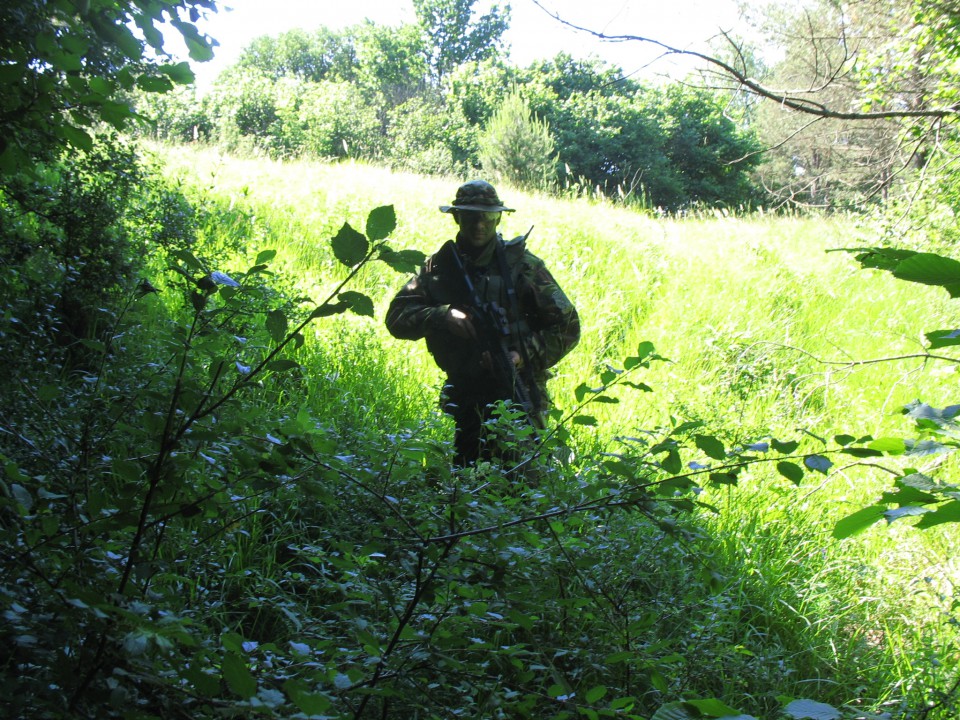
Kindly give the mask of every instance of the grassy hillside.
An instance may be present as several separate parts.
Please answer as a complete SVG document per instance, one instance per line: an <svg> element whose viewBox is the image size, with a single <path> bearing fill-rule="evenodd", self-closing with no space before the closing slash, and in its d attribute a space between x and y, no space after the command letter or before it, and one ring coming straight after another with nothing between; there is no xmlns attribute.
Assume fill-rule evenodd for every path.
<svg viewBox="0 0 960 720"><path fill-rule="evenodd" d="M865 272L846 254L827 250L871 243L854 221L841 218L723 217L651 218L605 204L532 196L501 186L500 195L516 210L500 226L506 236L521 234L534 226L528 246L548 264L582 314L583 341L558 368L550 390L560 408L573 408L578 385L593 382L604 364L618 366L646 340L671 362L655 364L641 375L653 393L622 392L619 403L592 406L598 424L575 427L573 442L581 455L619 450L622 436L638 436L676 421L701 421L729 447L766 438L814 443L813 436L910 434L899 407L917 397L939 408L956 401L954 367L907 359L858 366L856 362L917 353L923 331L956 326L960 314L942 290L901 283L886 274ZM874 500L889 484L889 474L851 462L793 486L766 464L741 474L738 488L706 487L698 499L720 512L697 512L697 524L715 540L676 552L682 566L651 568L651 603L661 603L690 581L693 566L707 558L726 573L725 591L709 598L713 620L691 618L676 653L643 670L659 698L675 698L686 693L670 672L685 667L689 693L711 692L744 706L761 685L765 689L753 708L768 707L776 694L852 703L858 681L866 708L902 701L914 689L943 682L929 658L947 658L953 639L941 621L957 574L952 530L913 531L905 520L838 543L829 536L834 521ZM292 291L320 301L345 273L329 251L329 240L345 221L361 230L370 209L393 204L399 221L390 246L430 253L453 233L453 222L436 207L450 202L461 179L427 179L349 163L331 165L232 159L205 150L162 149L167 174L180 180L189 194L212 209L203 233L208 247L221 247L225 267L234 251L248 262L265 248L277 249L276 271ZM350 317L316 323L298 358L305 369L302 400L341 429L368 429L446 441L451 428L435 410L440 377L421 343L395 342L381 325L386 304L406 278L383 267L370 267L354 286L374 299L375 319ZM631 533L628 523L600 524L577 530L593 540L602 527L613 547Z"/></svg>
<svg viewBox="0 0 960 720"><path fill-rule="evenodd" d="M950 400L952 366L921 370L916 360L848 369L843 363L918 352L922 331L956 322L960 312L941 290L907 285L886 274L865 272L845 253L826 253L830 249L870 243L853 221L831 218L730 218L654 219L604 204L530 196L503 187L501 194L518 209L500 227L507 237L532 229L529 247L545 259L582 314L583 342L561 365L551 387L560 406L569 405L573 387L591 378L598 363L619 361L645 339L674 362L650 374L657 393L616 411L610 421L617 430L658 423L668 410L711 419L732 431L743 428L783 431L801 427L817 434L840 430L878 434L903 428L893 413L901 403L920 397L933 404ZM344 221L362 230L367 213L377 205L394 205L399 221L390 245L430 253L451 235L456 226L436 206L450 202L459 180L426 179L353 164L329 165L229 159L211 152L167 151L168 173L254 213L256 229L246 253L276 244L282 264L298 287L316 299L342 275L327 245ZM402 355L403 373L413 380L403 395L437 379L421 346L392 341L377 322L362 322L358 332L370 332L368 354ZM379 321L391 296L406 279L384 269L365 274L359 285L375 299ZM209 228L209 232L229 236L231 227Z"/></svg>

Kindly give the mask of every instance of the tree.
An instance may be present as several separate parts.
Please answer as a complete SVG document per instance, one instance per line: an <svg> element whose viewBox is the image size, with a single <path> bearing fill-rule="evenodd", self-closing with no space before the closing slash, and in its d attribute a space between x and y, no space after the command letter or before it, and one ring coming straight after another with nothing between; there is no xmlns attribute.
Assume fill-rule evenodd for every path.
<svg viewBox="0 0 960 720"><path fill-rule="evenodd" d="M562 53L551 60L536 63L523 70L508 68L491 61L462 67L449 79L450 96L474 125L486 126L507 100L510 86L519 86L532 113L549 125L556 151L571 184L631 201L638 199L672 211L693 203L734 206L750 204L754 195L748 174L758 160L751 130L743 130L725 116L722 97L708 90L668 93L644 86L624 77L620 70L599 60L580 61Z"/></svg>
<svg viewBox="0 0 960 720"><path fill-rule="evenodd" d="M518 187L527 189L548 190L554 185L556 178L556 161L555 145L548 123L533 115L528 104L515 88L507 97L490 120L479 140L479 156L485 174L499 182L505 181Z"/></svg>
<svg viewBox="0 0 960 720"><path fill-rule="evenodd" d="M177 84L188 84L195 78L187 63L170 63L164 54L164 38L156 24L170 23L184 38L191 58L197 62L211 59L216 42L198 31L194 24L204 13L217 11L216 0L64 0L55 3L38 0L11 0L0 5L0 173L9 174L69 147L92 150L91 132L101 121L123 130L137 117L126 94L136 88L151 92L168 92ZM155 58L147 59L148 50Z"/></svg>
<svg viewBox="0 0 960 720"><path fill-rule="evenodd" d="M666 136L664 153L672 170L680 184L685 202L694 202L713 207L719 206L732 207L751 204L756 194L749 180L749 174L761 160L759 141L751 132L742 130L725 115L725 105L716 93L675 84L658 92L650 93L652 112Z"/></svg>
<svg viewBox="0 0 960 720"><path fill-rule="evenodd" d="M960 108L958 101L960 46L956 31L960 24L960 11L948 0L897 2L893 0L856 0L842 5L824 0L783 14L786 3L776 9L782 13L766 26L773 43L787 49L787 58L775 72L761 77L753 74L752 54L743 42L729 33L722 34L727 46L713 55L677 48L648 37L629 35L609 35L578 26L547 12L565 24L605 40L652 44L668 54L686 55L704 63L703 77L710 86L735 94L747 93L767 101L781 115L767 123L785 128L777 140L787 152L780 155L780 181L787 183L792 174L794 187L784 193L830 203L837 187L851 188L862 197L888 194L894 180L923 165L930 176L932 157L946 158L944 137L955 134ZM860 165L857 177L833 180L828 194L824 195L824 181L828 181L830 167ZM804 157L790 150L794 138L798 147L816 146ZM821 133L814 143L800 135L810 126Z"/></svg>
<svg viewBox="0 0 960 720"><path fill-rule="evenodd" d="M480 61L494 56L499 53L503 42L502 37L509 26L510 8L493 5L489 12L473 21L473 9L477 0L413 0L414 8L424 40L424 52L435 82L439 84L450 72L460 65L472 61Z"/></svg>
<svg viewBox="0 0 960 720"><path fill-rule="evenodd" d="M388 161L392 167L421 173L463 175L471 173L478 165L476 142L477 138L476 129L470 125L456 106L447 104L439 94L425 94L414 97L388 112Z"/></svg>
<svg viewBox="0 0 960 720"><path fill-rule="evenodd" d="M356 41L351 31L337 32L322 27L312 33L297 29L285 32L276 37L262 36L255 39L243 51L236 64L243 68L253 68L276 80L287 76L305 81L318 82L323 80L336 81L351 81L355 79L357 58Z"/></svg>
<svg viewBox="0 0 960 720"><path fill-rule="evenodd" d="M403 25L398 28L379 26L368 21L356 29L358 74L360 83L385 98L389 107L394 107L413 97L424 88L427 75L427 69L423 39L419 30L415 25Z"/></svg>

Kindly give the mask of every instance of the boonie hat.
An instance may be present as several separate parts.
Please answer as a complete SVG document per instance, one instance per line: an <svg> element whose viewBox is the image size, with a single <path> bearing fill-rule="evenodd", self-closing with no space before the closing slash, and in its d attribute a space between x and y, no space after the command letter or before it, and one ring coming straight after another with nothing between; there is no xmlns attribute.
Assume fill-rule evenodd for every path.
<svg viewBox="0 0 960 720"><path fill-rule="evenodd" d="M453 205L444 205L439 207L440 211L446 213L457 210L488 212L515 212L512 208L505 207L500 200L495 189L490 183L480 180L474 180L461 185L457 191Z"/></svg>

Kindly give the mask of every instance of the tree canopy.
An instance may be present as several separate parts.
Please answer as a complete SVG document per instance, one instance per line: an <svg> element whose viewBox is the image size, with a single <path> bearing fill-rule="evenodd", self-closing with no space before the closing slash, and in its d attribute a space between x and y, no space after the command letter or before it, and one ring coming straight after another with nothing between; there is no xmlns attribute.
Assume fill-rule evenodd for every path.
<svg viewBox="0 0 960 720"><path fill-rule="evenodd" d="M217 11L216 0L61 0L52 3L41 0L12 0L0 6L0 171L9 172L31 164L37 157L54 155L59 149L70 146L88 150L92 148L91 129L102 121L118 129L126 129L135 116L128 94L135 89L150 92L167 92L177 84L191 83L195 78L187 62L173 63L164 58L164 38L158 26L167 23L176 29L184 38L192 60L201 61L211 59L215 41L201 34L194 23L205 13Z"/></svg>

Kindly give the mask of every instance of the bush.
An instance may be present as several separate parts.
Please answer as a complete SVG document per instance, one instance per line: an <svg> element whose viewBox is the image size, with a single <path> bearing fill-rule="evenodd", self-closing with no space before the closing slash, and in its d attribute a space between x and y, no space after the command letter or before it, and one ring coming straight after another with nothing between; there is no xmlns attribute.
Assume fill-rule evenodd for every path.
<svg viewBox="0 0 960 720"><path fill-rule="evenodd" d="M393 168L434 175L449 174L463 177L479 166L475 130L469 126L459 109L445 105L439 98L416 97L402 104L389 113L388 148L387 160Z"/></svg>
<svg viewBox="0 0 960 720"><path fill-rule="evenodd" d="M143 179L143 170L132 147L114 138L98 142L89 152L80 152L38 169L38 177L18 176L7 178L0 191L0 210L5 216L2 250L6 258L2 282L12 334L7 339L18 338L9 350L19 355L18 346L42 336L82 356L80 344L88 340L104 339L111 300L135 284L137 269L143 258L140 246L142 228L127 226L125 217L135 204L137 186Z"/></svg>
<svg viewBox="0 0 960 720"><path fill-rule="evenodd" d="M275 141L278 145L313 157L326 158L356 157L375 158L380 154L381 136L381 125L375 109L367 103L355 85L342 82L296 83L288 81L278 85L281 99L277 104L281 128Z"/></svg>

